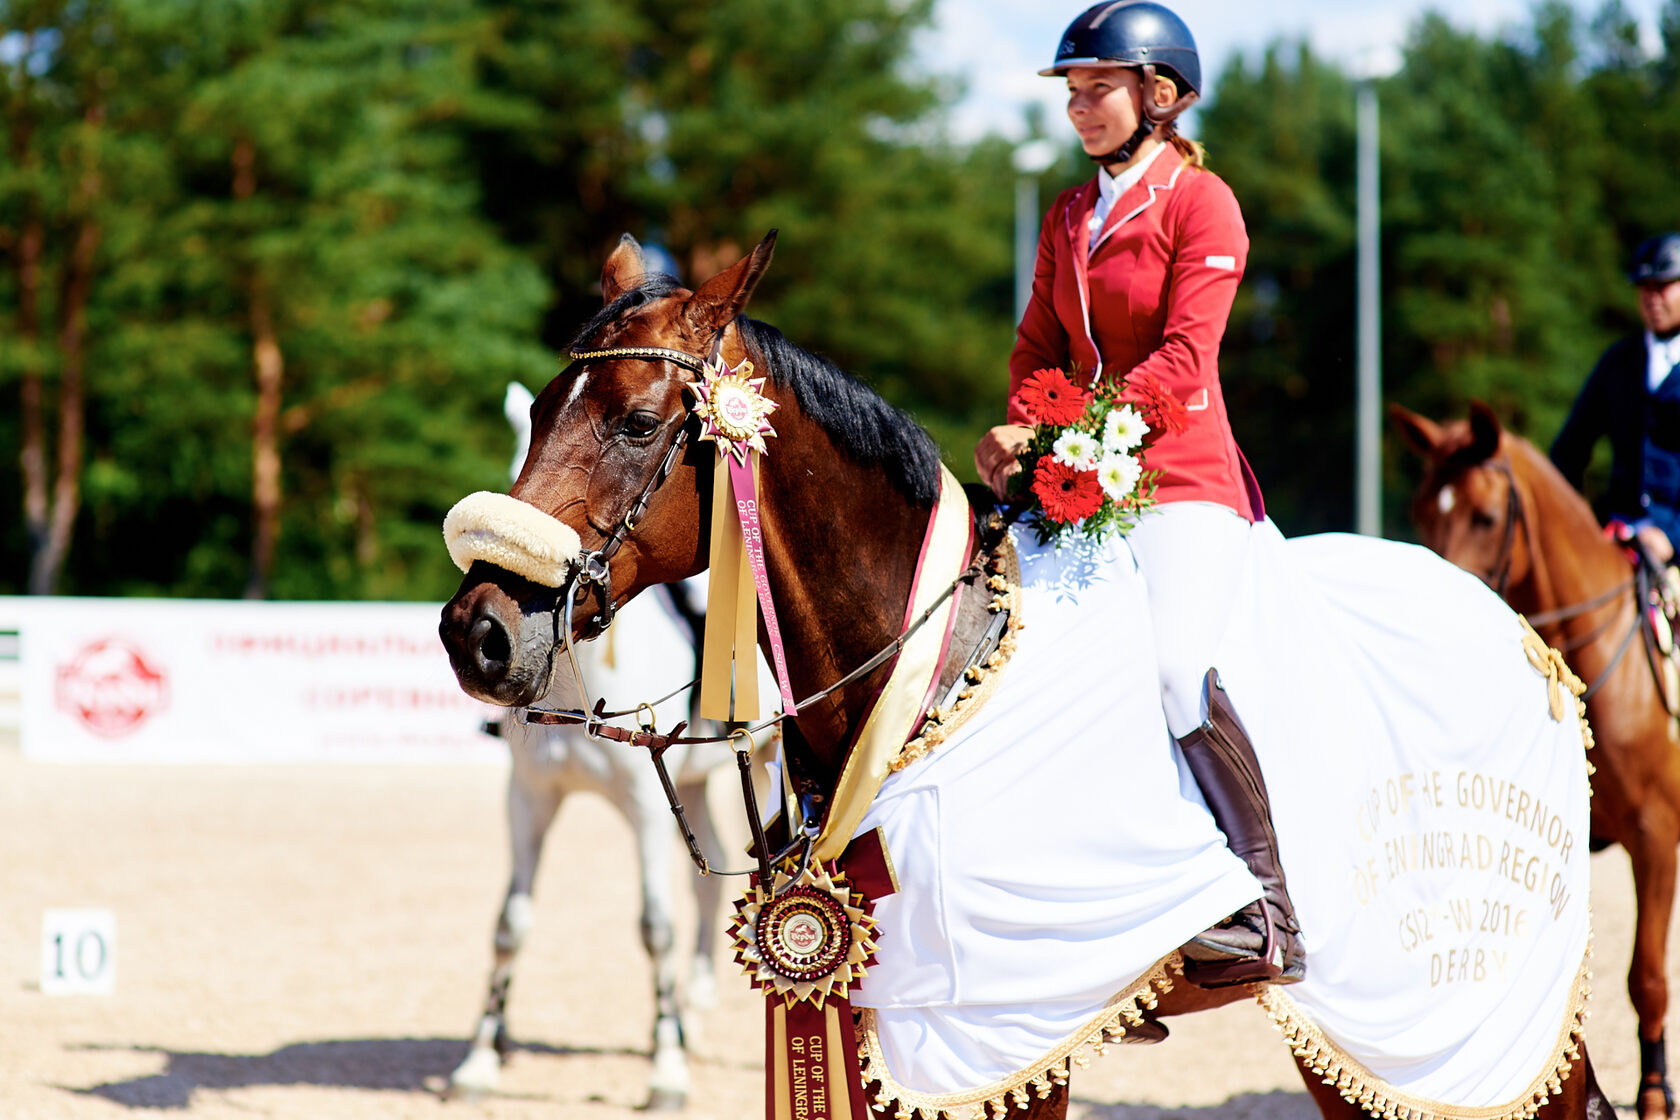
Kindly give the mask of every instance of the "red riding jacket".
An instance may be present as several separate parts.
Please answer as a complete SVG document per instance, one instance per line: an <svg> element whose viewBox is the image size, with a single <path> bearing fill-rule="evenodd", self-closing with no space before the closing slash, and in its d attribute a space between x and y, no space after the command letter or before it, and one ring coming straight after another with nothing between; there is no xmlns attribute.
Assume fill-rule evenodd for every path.
<svg viewBox="0 0 1680 1120"><path fill-rule="evenodd" d="M1246 260L1248 240L1240 208L1222 179L1165 151L1115 203L1088 258L1089 222L1099 193L1096 179L1061 193L1050 208L1041 227L1031 300L1020 324L1010 366L1010 397L1036 369L1077 365L1083 370L1122 375L1134 370L1156 374L1190 412L1184 433L1164 436L1147 453L1147 466L1163 471L1156 494L1158 502L1200 500L1226 505L1252 521L1264 516L1259 489L1231 431L1218 378L1217 353ZM1008 422L1026 424L1026 418L1011 404Z"/></svg>

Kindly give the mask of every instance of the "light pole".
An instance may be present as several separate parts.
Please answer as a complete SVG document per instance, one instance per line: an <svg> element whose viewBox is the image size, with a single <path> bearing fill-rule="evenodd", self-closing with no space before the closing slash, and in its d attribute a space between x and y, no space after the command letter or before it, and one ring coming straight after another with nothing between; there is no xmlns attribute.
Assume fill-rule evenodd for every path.
<svg viewBox="0 0 1680 1120"><path fill-rule="evenodd" d="M1020 323L1030 300L1039 225L1037 178L1057 161L1058 152L1054 141L1041 138L1024 142L1013 150L1012 162L1016 173L1015 200L1015 322Z"/></svg>
<svg viewBox="0 0 1680 1120"><path fill-rule="evenodd" d="M1392 47L1369 50L1354 68L1357 91L1357 369L1356 392L1356 529L1360 534L1381 536L1381 344L1379 118L1376 82L1398 71L1402 60Z"/></svg>

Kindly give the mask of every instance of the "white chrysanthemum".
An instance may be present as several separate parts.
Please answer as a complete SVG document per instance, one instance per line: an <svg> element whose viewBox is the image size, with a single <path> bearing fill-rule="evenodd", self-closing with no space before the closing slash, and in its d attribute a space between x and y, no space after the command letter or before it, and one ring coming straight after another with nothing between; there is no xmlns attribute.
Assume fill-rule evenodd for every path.
<svg viewBox="0 0 1680 1120"><path fill-rule="evenodd" d="M1129 403L1107 413L1102 441L1103 451L1111 453L1129 453L1139 447L1149 430L1143 418Z"/></svg>
<svg viewBox="0 0 1680 1120"><path fill-rule="evenodd" d="M1123 453L1109 453L1102 456L1096 467L1099 483L1108 498L1117 504L1132 495L1138 484L1141 474L1141 464L1136 456Z"/></svg>
<svg viewBox="0 0 1680 1120"><path fill-rule="evenodd" d="M1054 441L1053 450L1055 460L1075 470L1090 470L1095 468L1101 450L1099 442L1092 434L1069 428Z"/></svg>

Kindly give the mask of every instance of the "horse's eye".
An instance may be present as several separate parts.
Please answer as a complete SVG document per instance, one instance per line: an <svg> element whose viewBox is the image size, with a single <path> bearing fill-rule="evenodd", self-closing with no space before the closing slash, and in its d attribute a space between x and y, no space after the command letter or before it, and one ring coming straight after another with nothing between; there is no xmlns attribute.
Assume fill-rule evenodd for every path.
<svg viewBox="0 0 1680 1120"><path fill-rule="evenodd" d="M1493 528L1496 523L1496 518L1482 510L1476 509L1472 511L1471 520L1473 527L1479 530L1485 530Z"/></svg>
<svg viewBox="0 0 1680 1120"><path fill-rule="evenodd" d="M655 413L643 410L638 410L629 414L624 420L621 427L622 433L627 437L633 439L645 439L653 435L659 428L662 419Z"/></svg>

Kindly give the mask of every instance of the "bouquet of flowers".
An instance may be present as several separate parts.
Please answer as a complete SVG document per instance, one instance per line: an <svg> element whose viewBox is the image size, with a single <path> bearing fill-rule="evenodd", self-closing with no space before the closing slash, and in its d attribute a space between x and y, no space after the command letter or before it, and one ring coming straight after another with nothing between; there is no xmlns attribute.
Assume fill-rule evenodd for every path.
<svg viewBox="0 0 1680 1120"><path fill-rule="evenodd" d="M1114 532L1125 534L1152 505L1159 473L1146 467L1145 453L1163 434L1183 432L1187 422L1186 409L1154 374L1099 379L1091 390L1078 387L1061 369L1040 369L1027 378L1012 400L1033 426L1033 436L1019 459L1022 471L1011 480L1012 495L1030 501L1039 514L1035 527L1040 544L1067 539L1077 532L1097 541Z"/></svg>

